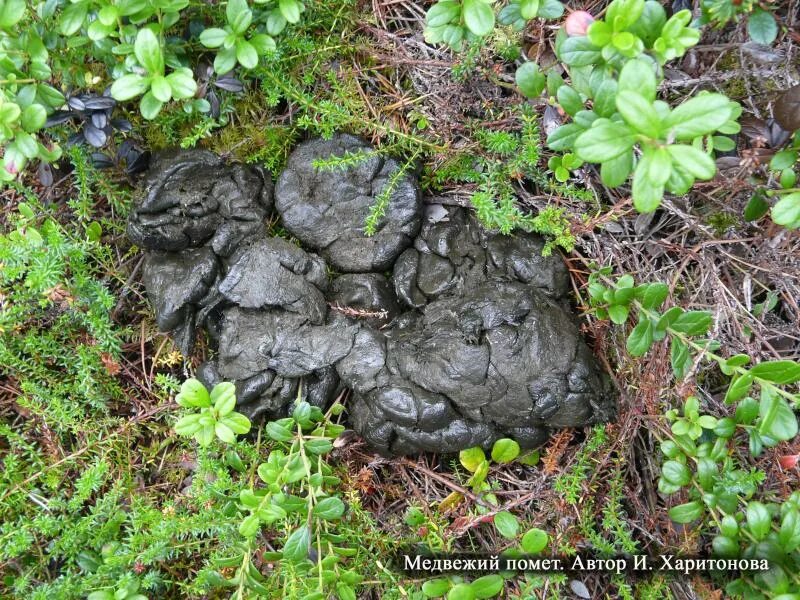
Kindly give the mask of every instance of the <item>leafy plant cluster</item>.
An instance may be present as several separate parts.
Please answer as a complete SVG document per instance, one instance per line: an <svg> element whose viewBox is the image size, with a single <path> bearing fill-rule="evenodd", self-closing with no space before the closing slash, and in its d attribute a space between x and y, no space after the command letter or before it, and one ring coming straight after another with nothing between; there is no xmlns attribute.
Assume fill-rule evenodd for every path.
<svg viewBox="0 0 800 600"><path fill-rule="evenodd" d="M506 3L496 16L492 0L439 0L426 12L426 27L424 33L426 41L430 43L443 43L457 51L461 51L465 43L473 43L489 35L494 29L497 21L506 26L510 26L517 30L523 30L529 20L536 18L553 19L559 18L564 12L564 5L558 0L513 0Z"/></svg>
<svg viewBox="0 0 800 600"><path fill-rule="evenodd" d="M789 146L775 154L769 162L769 169L779 185L779 189L766 191L767 196L776 196L779 200L770 208L769 204L761 193L755 194L745 209L745 217L749 220L756 220L762 217L767 211L771 209L771 217L774 222L789 229L800 229L800 189L797 185L797 167L800 156L800 133L795 133Z"/></svg>
<svg viewBox="0 0 800 600"><path fill-rule="evenodd" d="M714 151L731 151L736 145L728 136L738 132L741 107L721 94L702 92L674 107L656 97L665 64L681 56L700 39L700 31L691 24L690 10L679 11L669 18L657 0L615 0L608 5L602 20L582 11L572 14L556 36L556 53L569 78L569 84L552 67L545 72L534 61L525 61L517 70L515 79L519 90L528 98L538 98L546 88L550 103L558 106L571 119L548 135L547 146L562 155L550 158L548 166L559 182L566 182L573 172L587 163L600 165L601 180L608 187L615 188L631 182L633 203L639 212L651 212L659 206L665 192L684 195L697 180L709 180L716 174ZM428 25L429 41L448 41L444 32L456 30L461 8L459 2L439 2L428 12ZM521 14L523 19L510 21L523 27L527 18L534 18L544 3L532 2L508 5L504 10ZM479 33L484 36L494 24L487 14ZM536 10L520 11L523 5L536 5Z"/></svg>
<svg viewBox="0 0 800 600"><path fill-rule="evenodd" d="M253 69L261 58L276 50L275 37L300 19L305 6L298 0L255 0L252 6L245 0L230 0L223 6L188 0L72 0L68 2L5 0L0 6L0 140L4 150L0 179L11 182L30 160L50 162L59 158L61 151L54 138L42 133L49 116L66 105L65 93L75 94L79 90L96 91L110 85L110 94L115 100L125 101L141 97L138 108L145 119L154 119L169 102L183 102L185 111L211 111L210 102L195 100L199 86L193 71L204 52L214 53L214 70L221 75L236 68ZM112 134L110 122L94 128L107 136Z"/></svg>
<svg viewBox="0 0 800 600"><path fill-rule="evenodd" d="M702 22L710 23L715 27L721 28L731 22L737 22L743 18L747 19L747 31L751 40L760 44L769 45L776 39L779 29L774 15L770 12L772 5L751 0L702 0L700 4L702 11Z"/></svg>
<svg viewBox="0 0 800 600"><path fill-rule="evenodd" d="M800 564L800 495L796 492L784 499L763 493L759 487L767 477L763 471L745 466L735 451L744 443L753 457L759 457L763 450L793 439L798 433L798 421L794 411L800 404L800 394L792 390L800 380L800 363L788 360L772 360L750 365L750 357L743 354L725 357L718 353L720 344L706 337L712 326L712 315L706 311L687 311L679 307L661 309L670 292L664 283L634 285L633 276L624 275L611 282L608 268L594 271L588 285L590 304L597 315L622 325L634 314L638 321L627 338L627 349L632 356L643 356L657 341L668 340L671 364L676 380L683 379L701 361L716 363L723 375L731 378L723 401L731 407L732 414L718 417L702 412L699 398L689 396L680 411L672 409L666 415L671 430L661 444L664 461L658 487L664 495L680 494L686 501L671 508L668 515L675 521L681 523L699 522L703 530L713 534L711 548L715 555L726 558L757 558L770 560L771 570L753 575L743 574L729 583L726 590L733 597L782 597L800 592L800 580L797 575Z"/></svg>
<svg viewBox="0 0 800 600"><path fill-rule="evenodd" d="M556 52L569 72L571 84L563 83L560 77L550 77L547 83L548 93L572 120L556 129L546 140L551 149L564 153L560 167L574 169L585 162L599 164L602 183L613 189L631 181L633 204L641 212L651 212L659 206L666 190L674 194L686 194L696 180L709 180L716 174L713 150L731 150L735 143L725 135L738 133L741 107L721 94L702 92L673 108L656 96L665 63L681 56L699 40L699 31L689 26L691 15L688 10L680 11L668 19L661 4L652 0L615 0L608 7L604 19L595 19L581 36L559 35ZM532 91L541 93L543 82Z"/></svg>

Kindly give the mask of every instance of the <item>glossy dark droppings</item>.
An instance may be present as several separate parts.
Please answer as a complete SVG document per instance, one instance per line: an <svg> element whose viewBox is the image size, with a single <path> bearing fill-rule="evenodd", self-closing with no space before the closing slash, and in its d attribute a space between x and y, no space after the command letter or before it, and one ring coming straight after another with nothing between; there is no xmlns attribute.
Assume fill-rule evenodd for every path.
<svg viewBox="0 0 800 600"><path fill-rule="evenodd" d="M338 135L331 140L315 140L299 145L277 183L274 203L282 224L304 247L282 238L268 236L263 222L273 208L271 177L259 168L226 163L213 154L194 151L159 158L129 223L129 237L147 251L143 278L161 330L171 332L185 355L191 352L197 327L206 330L214 357L199 367L198 375L208 386L223 379L236 381L239 409L254 418L283 416L301 388L308 401L323 406L344 388L350 388L349 421L371 446L384 453L407 454L422 451L452 452L511 436L527 448L544 442L551 427L581 426L611 419L615 409L608 381L580 336L568 308L568 275L560 259L541 256L542 240L530 233L505 236L486 232L465 209L438 207L435 222L424 217L417 183L394 160L377 155L369 145L354 136ZM374 237L363 235L363 222L380 193L390 193L390 203ZM344 166L320 168L314 160L358 156Z"/></svg>

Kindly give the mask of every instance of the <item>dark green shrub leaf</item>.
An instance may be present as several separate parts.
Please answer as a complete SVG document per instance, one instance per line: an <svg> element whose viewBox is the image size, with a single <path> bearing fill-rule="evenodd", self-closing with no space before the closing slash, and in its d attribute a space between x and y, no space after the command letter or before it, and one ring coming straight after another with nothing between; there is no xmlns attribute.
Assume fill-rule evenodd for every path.
<svg viewBox="0 0 800 600"><path fill-rule="evenodd" d="M501 511L494 516L493 522L498 532L504 537L508 539L514 539L517 534L519 525L516 517L508 511Z"/></svg>
<svg viewBox="0 0 800 600"><path fill-rule="evenodd" d="M739 556L740 550L739 544L734 540L725 536L716 536L712 542L713 553L717 556L725 558L734 558Z"/></svg>
<svg viewBox="0 0 800 600"><path fill-rule="evenodd" d="M771 525L771 517L769 511L765 505L758 501L750 501L747 506L746 513L747 523L751 533L758 541L762 539L769 533Z"/></svg>
<svg viewBox="0 0 800 600"><path fill-rule="evenodd" d="M725 95L714 93L708 93L699 95L683 103L674 109L666 120L666 126L670 129L673 136L679 140L692 140L697 137L711 133L727 122L730 116L730 101Z"/></svg>
<svg viewBox="0 0 800 600"><path fill-rule="evenodd" d="M800 228L800 192L796 192L783 196L775 205L772 210L772 218L775 223L782 225L790 229L795 229Z"/></svg>
<svg viewBox="0 0 800 600"><path fill-rule="evenodd" d="M791 384L800 381L800 364L793 361L785 360L779 360L759 363L750 369L750 373L755 377L780 385Z"/></svg>
<svg viewBox="0 0 800 600"><path fill-rule="evenodd" d="M310 538L310 533L307 525L303 525L294 531L287 539L283 549L283 555L284 559L297 563L305 560L308 555L308 551Z"/></svg>
<svg viewBox="0 0 800 600"><path fill-rule="evenodd" d="M587 37L583 36L578 36L566 38L559 48L559 56L564 63L570 66L575 67L589 66L598 62L601 58L601 53L600 49L593 45Z"/></svg>
<svg viewBox="0 0 800 600"><path fill-rule="evenodd" d="M626 347L629 353L633 356L643 356L650 348L653 342L653 330L652 323L649 319L645 319L637 324L627 339L626 343Z"/></svg>
<svg viewBox="0 0 800 600"><path fill-rule="evenodd" d="M689 311L683 313L676 318L670 326L674 331L692 336L699 335L707 333L712 322L712 318L710 313L706 311Z"/></svg>
<svg viewBox="0 0 800 600"><path fill-rule="evenodd" d="M515 76L516 83L523 95L529 98L535 98L540 96L546 85L546 79L539 67L535 62L526 62L517 69Z"/></svg>
<svg viewBox="0 0 800 600"><path fill-rule="evenodd" d="M756 7L748 18L747 29L749 35L752 40L760 44L769 45L776 39L778 32L778 26L772 14Z"/></svg>
<svg viewBox="0 0 800 600"><path fill-rule="evenodd" d="M764 198L763 193L757 191L751 198L744 210L744 219L747 221L756 221L763 217L768 212L770 205Z"/></svg>
<svg viewBox="0 0 800 600"><path fill-rule="evenodd" d="M335 520L340 518L344 514L345 508L344 503L337 497L333 496L331 497L325 498L315 505L313 509L313 514L318 517L325 520Z"/></svg>
<svg viewBox="0 0 800 600"><path fill-rule="evenodd" d="M618 123L614 123L606 120L602 122L598 120L590 129L580 135L575 141L575 152L584 161L599 163L612 159L630 150L635 142L634 135L627 126Z"/></svg>
<svg viewBox="0 0 800 600"><path fill-rule="evenodd" d="M753 377L751 373L747 372L734 378L727 391L724 401L727 403L732 403L743 398L749 391L753 383ZM741 423L743 421L738 421L738 416L737 421Z"/></svg>
<svg viewBox="0 0 800 600"><path fill-rule="evenodd" d="M481 37L489 34L494 27L495 21L495 16L492 7L484 0L464 0L462 9L463 13L464 22L468 29L475 35Z"/></svg>
<svg viewBox="0 0 800 600"><path fill-rule="evenodd" d="M676 461L671 460L664 463L662 467L662 477L670 483L680 486L688 485L691 481L692 477L691 472L686 465Z"/></svg>
<svg viewBox="0 0 800 600"><path fill-rule="evenodd" d="M786 400L770 390L762 389L759 407L759 419L758 431L763 436L767 436L777 441L785 441L793 439L797 435L798 429L797 417Z"/></svg>
<svg viewBox="0 0 800 600"><path fill-rule="evenodd" d="M669 509L668 513L670 518L677 523L685 524L695 520L701 517L703 513L703 505L698 501L693 501L679 505Z"/></svg>

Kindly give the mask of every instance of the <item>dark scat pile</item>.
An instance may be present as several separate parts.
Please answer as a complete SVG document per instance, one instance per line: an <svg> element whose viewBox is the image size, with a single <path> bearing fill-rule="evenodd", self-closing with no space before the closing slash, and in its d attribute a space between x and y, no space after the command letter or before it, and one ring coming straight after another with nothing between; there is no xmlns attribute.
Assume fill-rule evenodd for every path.
<svg viewBox="0 0 800 600"><path fill-rule="evenodd" d="M161 330L172 332L185 355L191 352L196 327L205 328L215 356L198 368L198 376L209 386L223 379L236 381L238 409L253 418L283 416L301 386L307 400L322 407L344 388L352 390L348 411L351 425L378 451L399 454L429 451L451 452L511 435L527 448L544 442L550 427L580 426L610 419L615 409L607 380L581 338L567 306L568 275L560 259L541 257L542 241L532 233L507 237L485 232L463 208L436 210L437 221L423 220L418 183L410 175L395 176L388 208L373 237L363 235L363 220L400 165L378 155L362 140L341 134L329 141L313 140L298 146L278 180L274 202L286 230L321 257L281 238L268 238L263 222L272 207L271 180L260 168L226 164L207 152L187 152L161 159L149 174L141 200L129 222L130 239L147 250L143 278ZM363 154L346 168L315 169L313 160Z"/></svg>

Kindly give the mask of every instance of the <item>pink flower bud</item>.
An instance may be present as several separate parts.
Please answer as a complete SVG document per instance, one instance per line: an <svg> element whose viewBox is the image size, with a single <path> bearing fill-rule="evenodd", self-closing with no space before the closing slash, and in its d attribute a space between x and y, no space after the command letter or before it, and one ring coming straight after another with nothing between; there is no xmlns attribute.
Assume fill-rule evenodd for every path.
<svg viewBox="0 0 800 600"><path fill-rule="evenodd" d="M589 13L585 11L575 11L568 16L565 23L565 27L566 31L569 36L581 36L585 35L588 28L594 21L594 17Z"/></svg>

